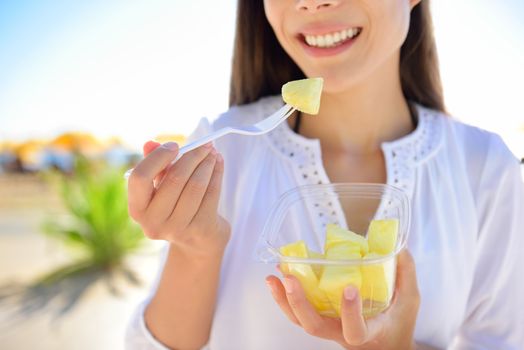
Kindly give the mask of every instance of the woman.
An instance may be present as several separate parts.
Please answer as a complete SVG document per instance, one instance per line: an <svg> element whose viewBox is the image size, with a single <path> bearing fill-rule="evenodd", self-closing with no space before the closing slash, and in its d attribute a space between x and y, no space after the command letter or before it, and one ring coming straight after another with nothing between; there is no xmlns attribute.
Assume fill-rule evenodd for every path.
<svg viewBox="0 0 524 350"><path fill-rule="evenodd" d="M282 84L305 76L325 78L319 116L296 115L270 133L259 137L227 136L183 156L173 167L168 165L177 156L178 145L149 142L144 146L145 156L129 180L129 210L149 238L168 241L163 270L151 294L138 311L129 328L127 343L130 348L197 349L207 345L212 349L400 349L429 348L474 349L515 349L524 344L523 332L523 309L524 281L518 267L524 263L519 247L524 245L524 192L518 162L498 136L463 124L445 115L428 3L424 0L239 0L231 92L231 109L211 124L204 118L191 138L195 138L227 125L253 123L275 111L282 103L279 94ZM273 267L255 263L251 257L268 212L280 194L298 185L333 182L366 182L387 183L403 189L411 199L413 221L407 251L400 255L394 302L388 310L376 318L365 321L359 316L359 293L350 286L345 289L340 320L324 318L312 311L296 279L288 275L282 280L272 275ZM325 210L321 205L313 217Z"/></svg>

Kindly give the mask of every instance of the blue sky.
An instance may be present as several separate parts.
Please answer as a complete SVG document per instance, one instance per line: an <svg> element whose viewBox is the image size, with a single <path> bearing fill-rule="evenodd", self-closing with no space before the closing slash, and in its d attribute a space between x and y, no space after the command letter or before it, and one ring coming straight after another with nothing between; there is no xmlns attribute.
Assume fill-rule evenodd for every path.
<svg viewBox="0 0 524 350"><path fill-rule="evenodd" d="M1 0L0 5L0 139L23 139L29 137L51 137L66 130L86 130L104 137L118 135L134 146L161 133L190 133L201 116L213 117L227 108L227 102L235 6L235 0L201 0L193 2L174 0L143 1L91 0L66 1L52 0ZM524 0L493 1L483 0L433 0L435 27L447 102L450 111L464 121L501 133L516 152L524 154L524 146L517 139L524 134L516 131L524 125L524 113L521 106L524 76L524 27L521 20L524 16Z"/></svg>
<svg viewBox="0 0 524 350"><path fill-rule="evenodd" d="M94 132L102 136L119 135L135 144L161 133L189 133L201 116L213 116L227 107L229 71L234 21L234 3L225 4L209 1L194 3L175 1L136 2L122 1L79 1L75 2L57 1L30 1L20 2L3 0L0 4L0 51L9 54L0 56L0 138L23 138L33 136L45 137L65 130L78 129Z"/></svg>

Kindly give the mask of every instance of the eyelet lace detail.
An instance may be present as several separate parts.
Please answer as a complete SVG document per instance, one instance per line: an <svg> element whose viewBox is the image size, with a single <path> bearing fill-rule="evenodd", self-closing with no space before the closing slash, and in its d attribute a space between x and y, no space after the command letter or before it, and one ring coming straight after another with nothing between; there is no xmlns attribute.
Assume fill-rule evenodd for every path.
<svg viewBox="0 0 524 350"><path fill-rule="evenodd" d="M402 190L411 198L414 190L415 174L416 167L434 155L442 144L442 116L438 113L416 104L419 119L417 127L413 132L397 140L383 143L382 148L386 159L387 177L387 183ZM308 139L293 132L285 121L271 132L265 135L268 139L273 149L292 164L298 185L319 184L330 183L322 163L320 143L318 139ZM317 229L324 229L327 223L336 223L343 226L346 224L343 212L339 203L332 203L327 199L310 207L312 215L317 217ZM265 116L271 113L282 105L281 99L275 99L266 105ZM387 214L389 204L386 202L381 204L377 213Z"/></svg>
<svg viewBox="0 0 524 350"><path fill-rule="evenodd" d="M411 197L413 193L415 181L415 170L418 165L424 162L432 156L440 147L442 143L442 133L441 116L433 111L417 106L419 118L419 123L415 131L401 139L383 144L382 148L386 159L388 180L388 184L392 185L403 190Z"/></svg>
<svg viewBox="0 0 524 350"><path fill-rule="evenodd" d="M306 138L293 132L287 123L285 121L271 132L265 135L268 138L273 150L277 151L281 156L291 163L298 186L318 184L326 184L330 182L323 167L319 140ZM327 224L332 223L343 226L345 225L345 220L342 209L339 207L339 203L333 203L332 197L326 196L325 200L321 199L313 203L307 203L308 210L311 215L311 220L315 228L319 232L324 232ZM279 108L281 104L273 104L269 113Z"/></svg>

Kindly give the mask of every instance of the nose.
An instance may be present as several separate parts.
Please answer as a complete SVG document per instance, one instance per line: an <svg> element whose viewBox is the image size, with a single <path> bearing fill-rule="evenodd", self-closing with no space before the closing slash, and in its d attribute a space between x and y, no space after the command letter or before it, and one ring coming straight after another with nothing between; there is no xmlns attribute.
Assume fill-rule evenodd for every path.
<svg viewBox="0 0 524 350"><path fill-rule="evenodd" d="M332 7L334 7L341 1L339 0L298 0L296 6L297 10L310 12L313 13Z"/></svg>

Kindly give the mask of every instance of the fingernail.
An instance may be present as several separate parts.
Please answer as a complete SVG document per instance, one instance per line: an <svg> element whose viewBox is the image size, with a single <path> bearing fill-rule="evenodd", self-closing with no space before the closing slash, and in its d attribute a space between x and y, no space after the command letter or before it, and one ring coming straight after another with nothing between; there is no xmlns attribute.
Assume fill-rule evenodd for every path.
<svg viewBox="0 0 524 350"><path fill-rule="evenodd" d="M353 301L356 298L357 292L356 288L349 286L351 287L346 287L344 290L344 298L349 301Z"/></svg>
<svg viewBox="0 0 524 350"><path fill-rule="evenodd" d="M213 144L210 142L208 143L206 143L203 147L207 148L211 148Z"/></svg>
<svg viewBox="0 0 524 350"><path fill-rule="evenodd" d="M286 292L287 294L291 294L293 291L293 281L288 278L284 278L283 280L283 284Z"/></svg>
<svg viewBox="0 0 524 350"><path fill-rule="evenodd" d="M223 162L223 157L219 152L217 155L217 162Z"/></svg>
<svg viewBox="0 0 524 350"><path fill-rule="evenodd" d="M178 146L176 142L167 142L162 145L162 147L173 151L178 149Z"/></svg>
<svg viewBox="0 0 524 350"><path fill-rule="evenodd" d="M217 152L215 148L212 148L210 152L211 155L216 155L217 153Z"/></svg>

